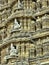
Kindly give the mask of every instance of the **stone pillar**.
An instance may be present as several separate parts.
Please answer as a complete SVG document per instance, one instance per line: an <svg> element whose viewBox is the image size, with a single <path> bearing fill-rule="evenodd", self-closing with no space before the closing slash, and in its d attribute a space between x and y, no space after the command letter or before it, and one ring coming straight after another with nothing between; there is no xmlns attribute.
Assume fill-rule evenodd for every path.
<svg viewBox="0 0 49 65"><path fill-rule="evenodd" d="M24 20L24 31L26 31L26 17Z"/></svg>
<svg viewBox="0 0 49 65"><path fill-rule="evenodd" d="M38 53L37 56L42 56L41 45L38 45L37 49Z"/></svg>
<svg viewBox="0 0 49 65"><path fill-rule="evenodd" d="M31 25L29 24L31 24L31 20L29 18L28 21L28 31L32 30L31 29Z"/></svg>
<svg viewBox="0 0 49 65"><path fill-rule="evenodd" d="M46 28L49 28L49 17L47 15L46 21L45 19L46 24Z"/></svg>
<svg viewBox="0 0 49 65"><path fill-rule="evenodd" d="M26 45L26 58L30 57L29 56L29 52L30 48L29 41Z"/></svg>
<svg viewBox="0 0 49 65"><path fill-rule="evenodd" d="M32 7L32 1L30 0L29 4L30 2L30 6L29 6L31 11Z"/></svg>
<svg viewBox="0 0 49 65"><path fill-rule="evenodd" d="M22 20L22 31L24 31L24 17Z"/></svg>
<svg viewBox="0 0 49 65"><path fill-rule="evenodd" d="M36 58L38 55L38 50L36 46Z"/></svg>
<svg viewBox="0 0 49 65"><path fill-rule="evenodd" d="M25 42L21 43L21 59L24 58L24 43Z"/></svg>
<svg viewBox="0 0 49 65"><path fill-rule="evenodd" d="M21 32L23 30L23 26L22 21L23 23L22 19L20 20L21 26Z"/></svg>
<svg viewBox="0 0 49 65"><path fill-rule="evenodd" d="M37 57L40 56L41 56L41 39L38 39L36 47Z"/></svg>
<svg viewBox="0 0 49 65"><path fill-rule="evenodd" d="M34 49L36 48L32 48L31 50L30 48L30 58L34 58Z"/></svg>
<svg viewBox="0 0 49 65"><path fill-rule="evenodd" d="M43 20L43 25L42 23L43 28L46 28L46 22L47 21Z"/></svg>

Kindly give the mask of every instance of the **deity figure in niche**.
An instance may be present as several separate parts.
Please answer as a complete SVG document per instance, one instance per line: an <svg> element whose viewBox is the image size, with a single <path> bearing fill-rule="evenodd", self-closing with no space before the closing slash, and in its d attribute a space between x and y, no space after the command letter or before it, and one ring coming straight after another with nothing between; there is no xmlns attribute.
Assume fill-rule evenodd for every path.
<svg viewBox="0 0 49 65"><path fill-rule="evenodd" d="M14 29L16 29L20 27L20 23L19 25L17 19L15 19L14 22Z"/></svg>
<svg viewBox="0 0 49 65"><path fill-rule="evenodd" d="M19 1L21 0L18 0L18 8L22 8L23 7L22 2Z"/></svg>
<svg viewBox="0 0 49 65"><path fill-rule="evenodd" d="M18 49L16 47L16 50L12 43L11 42L11 46L10 55L13 56L17 56Z"/></svg>

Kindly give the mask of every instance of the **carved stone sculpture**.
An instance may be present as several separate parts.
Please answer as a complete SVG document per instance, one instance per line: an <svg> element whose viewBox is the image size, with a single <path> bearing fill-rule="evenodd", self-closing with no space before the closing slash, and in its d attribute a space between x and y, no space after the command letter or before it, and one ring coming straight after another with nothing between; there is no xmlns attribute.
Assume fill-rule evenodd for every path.
<svg viewBox="0 0 49 65"><path fill-rule="evenodd" d="M22 8L23 6L21 2L19 1L21 0L18 0L18 8Z"/></svg>
<svg viewBox="0 0 49 65"><path fill-rule="evenodd" d="M19 26L18 22L16 18L14 21L14 29L16 29L20 28L20 24Z"/></svg>
<svg viewBox="0 0 49 65"><path fill-rule="evenodd" d="M11 48L10 53L11 56L16 56L17 51L18 50L14 48L13 44L11 44Z"/></svg>
<svg viewBox="0 0 49 65"><path fill-rule="evenodd" d="M47 64L46 63L48 62L49 64L48 59L49 61L49 5L48 7L49 3L49 0L0 0L0 65L39 65L43 63ZM10 44L11 42L11 46ZM37 60L37 64L36 62Z"/></svg>

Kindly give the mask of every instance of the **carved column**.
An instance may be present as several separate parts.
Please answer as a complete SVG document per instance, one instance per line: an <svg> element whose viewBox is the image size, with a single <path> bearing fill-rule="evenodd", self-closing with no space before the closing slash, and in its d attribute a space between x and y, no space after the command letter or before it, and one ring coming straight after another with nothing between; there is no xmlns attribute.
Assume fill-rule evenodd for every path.
<svg viewBox="0 0 49 65"><path fill-rule="evenodd" d="M24 57L24 43L25 42L21 43L21 59L25 58Z"/></svg>
<svg viewBox="0 0 49 65"><path fill-rule="evenodd" d="M46 19L47 21L47 16L46 15L42 17L42 26L43 28L47 28L47 23Z"/></svg>
<svg viewBox="0 0 49 65"><path fill-rule="evenodd" d="M36 48L31 48L30 51L30 58L34 58L34 49Z"/></svg>
<svg viewBox="0 0 49 65"><path fill-rule="evenodd" d="M46 28L49 28L49 17L47 15L46 22Z"/></svg>
<svg viewBox="0 0 49 65"><path fill-rule="evenodd" d="M32 8L32 1L30 0L30 11Z"/></svg>
<svg viewBox="0 0 49 65"><path fill-rule="evenodd" d="M23 23L22 19L20 20L21 26L21 32L23 29L23 24L21 23Z"/></svg>
<svg viewBox="0 0 49 65"><path fill-rule="evenodd" d="M39 57L42 55L41 52L41 46L39 44L36 48L36 52L38 58Z"/></svg>
<svg viewBox="0 0 49 65"><path fill-rule="evenodd" d="M32 30L31 29L31 25L29 24L31 24L31 20L29 18L28 21L28 31Z"/></svg>
<svg viewBox="0 0 49 65"><path fill-rule="evenodd" d="M26 58L30 57L29 56L30 45L29 42L27 42L26 47Z"/></svg>
<svg viewBox="0 0 49 65"><path fill-rule="evenodd" d="M26 8L25 5L25 0L23 1L24 5L24 10Z"/></svg>
<svg viewBox="0 0 49 65"><path fill-rule="evenodd" d="M36 50L37 56L41 56L42 52L41 54L41 39L38 39L36 47Z"/></svg>
<svg viewBox="0 0 49 65"><path fill-rule="evenodd" d="M24 20L24 29L26 32L26 17Z"/></svg>

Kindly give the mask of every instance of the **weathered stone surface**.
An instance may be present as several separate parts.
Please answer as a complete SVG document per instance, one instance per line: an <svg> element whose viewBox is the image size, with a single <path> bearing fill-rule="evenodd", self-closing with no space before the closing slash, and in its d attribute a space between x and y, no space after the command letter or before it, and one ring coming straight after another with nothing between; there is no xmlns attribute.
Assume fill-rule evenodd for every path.
<svg viewBox="0 0 49 65"><path fill-rule="evenodd" d="M48 64L49 65L49 61L48 63L49 59L49 0L0 0L0 65L41 65L45 64L46 65Z"/></svg>

